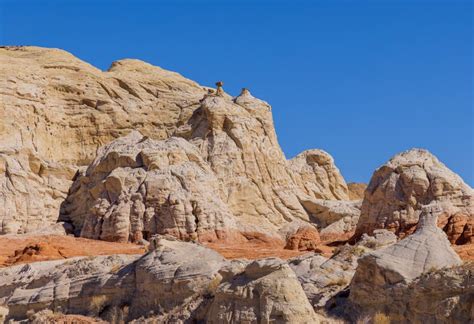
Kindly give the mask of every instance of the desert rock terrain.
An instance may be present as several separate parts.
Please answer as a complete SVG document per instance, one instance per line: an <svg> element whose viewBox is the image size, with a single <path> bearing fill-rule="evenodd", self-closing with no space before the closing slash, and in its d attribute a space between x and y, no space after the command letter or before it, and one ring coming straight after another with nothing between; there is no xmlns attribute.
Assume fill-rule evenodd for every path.
<svg viewBox="0 0 474 324"><path fill-rule="evenodd" d="M368 184L347 183L330 154L320 149L309 149L289 159L280 148L274 126L271 106L245 89L235 96L226 93L220 82L216 88L200 85L180 75L138 60L126 59L115 62L104 72L62 50L36 47L0 47L0 323L102 323L353 323L357 321L403 323L468 323L474 321L474 193L472 188L427 150L413 149L399 153L376 170Z"/></svg>

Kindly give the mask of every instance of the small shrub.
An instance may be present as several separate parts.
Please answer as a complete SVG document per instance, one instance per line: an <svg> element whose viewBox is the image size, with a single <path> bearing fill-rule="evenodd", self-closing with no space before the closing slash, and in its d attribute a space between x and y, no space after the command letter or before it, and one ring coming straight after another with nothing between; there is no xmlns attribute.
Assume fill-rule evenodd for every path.
<svg viewBox="0 0 474 324"><path fill-rule="evenodd" d="M338 278L331 281L326 285L330 286L346 286L349 282L344 278Z"/></svg>
<svg viewBox="0 0 474 324"><path fill-rule="evenodd" d="M208 292L211 293L215 291L221 282L222 278L220 275L216 275L209 283L207 289Z"/></svg>
<svg viewBox="0 0 474 324"><path fill-rule="evenodd" d="M103 309L103 307L107 300L107 296L103 295L96 295L91 297L90 305L93 310L98 313Z"/></svg>
<svg viewBox="0 0 474 324"><path fill-rule="evenodd" d="M383 313L379 313L381 312L374 314L373 320L374 324L390 324L391 322L390 317Z"/></svg>

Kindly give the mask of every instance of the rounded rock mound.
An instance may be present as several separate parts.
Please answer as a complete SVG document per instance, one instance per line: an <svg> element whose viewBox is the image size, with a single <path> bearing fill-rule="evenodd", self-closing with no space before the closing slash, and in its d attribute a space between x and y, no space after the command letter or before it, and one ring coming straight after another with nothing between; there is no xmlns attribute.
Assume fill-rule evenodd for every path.
<svg viewBox="0 0 474 324"><path fill-rule="evenodd" d="M471 241L474 216L474 191L460 177L449 169L427 150L419 149L412 149L397 155L384 165L375 171L365 192L361 210L361 215L357 224L355 238L359 238L364 233L371 233L376 229L387 229L394 232L400 237L404 237L414 231L418 222L422 206L435 202L442 203L443 207L438 223L445 229L451 242L461 244Z"/></svg>

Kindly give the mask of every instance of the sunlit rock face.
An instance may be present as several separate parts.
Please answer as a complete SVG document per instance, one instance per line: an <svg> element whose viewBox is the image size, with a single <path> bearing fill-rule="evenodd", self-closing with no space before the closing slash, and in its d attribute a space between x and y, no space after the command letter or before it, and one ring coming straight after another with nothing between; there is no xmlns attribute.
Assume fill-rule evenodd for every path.
<svg viewBox="0 0 474 324"><path fill-rule="evenodd" d="M379 313L386 314L393 322L416 322L421 321L451 323L464 322L472 316L473 271L472 266L465 266L450 245L446 235L437 225L437 216L443 208L438 202L424 207L415 233L396 243L387 247L365 255L358 260L358 266L350 286L350 301L354 313L365 315Z"/></svg>
<svg viewBox="0 0 474 324"><path fill-rule="evenodd" d="M138 130L150 138L167 139L176 129L177 125L186 121L199 104L199 100L208 90L174 72L170 72L137 60L123 60L114 62L108 71L102 71L61 50L36 47L1 47L0 53L0 233L18 233L34 231L42 226L56 222L59 214L59 206L66 196L77 167L89 164L94 158L99 147L133 130Z"/></svg>
<svg viewBox="0 0 474 324"><path fill-rule="evenodd" d="M363 233L369 233L378 228L386 228L396 233L401 237L413 232L418 222L422 206L434 202L441 202L443 207L440 219L440 224L448 234L449 239L460 244L470 242L472 238L474 211L474 191L456 174L450 170L428 151L419 149L413 149L397 155L384 165L375 171L365 193L360 218L355 232L358 237Z"/></svg>
<svg viewBox="0 0 474 324"><path fill-rule="evenodd" d="M164 140L173 137L182 137L197 147L198 154L207 165L205 172L218 189L212 196L221 201L219 215L230 213L234 215L242 231L253 232L257 231L284 238L288 233L281 233L282 228L296 221L309 222L312 216L301 202L313 199L347 199L347 187L329 154L319 150L310 150L289 161L285 158L277 141L270 106L265 102L253 97L247 89L235 98L227 95L221 87L217 91L204 87L179 75L137 60L128 59L114 62L108 71L102 71L61 50L35 47L2 47L0 51L1 120L0 124L1 174L4 180L0 193L0 233L14 233L29 232L57 221L59 215L68 216L75 208L74 221L78 231L85 223L84 236L112 240L137 239L154 231L134 220L142 218L133 216L130 226L124 217L114 216L105 218L85 215L86 206L92 215L109 215L142 214L141 207L135 194L115 206L116 198L101 197L107 192L132 187L112 185L112 179L122 179L124 171L117 169L107 182L110 188L99 194L102 187L95 188L94 208L88 205L71 207L71 196L78 201L90 201L89 197L79 197L78 179L89 179L92 174L83 175L84 168L95 169L91 164L98 156L99 148L136 130L151 140ZM193 204L185 194L176 203L177 214L188 215ZM117 224L116 233L106 231L101 233L93 219ZM131 170L126 178L140 188L143 171ZM189 216L186 225L178 225L186 229L175 232L180 237L188 237L192 231ZM60 207L71 187L68 200L61 213ZM72 187L73 176L79 168L78 174ZM207 228L204 222L197 227Z"/></svg>
<svg viewBox="0 0 474 324"><path fill-rule="evenodd" d="M83 237L112 241L138 242L144 238L148 239L154 234L169 234L184 240L197 239L203 241L210 240L225 239L227 234L236 232L236 226L233 216L220 198L217 179L192 144L181 138L172 137L163 141L152 140L135 131L128 135L116 140L100 149L97 157L85 172L78 176L71 190L64 208L62 218L73 223L78 234Z"/></svg>

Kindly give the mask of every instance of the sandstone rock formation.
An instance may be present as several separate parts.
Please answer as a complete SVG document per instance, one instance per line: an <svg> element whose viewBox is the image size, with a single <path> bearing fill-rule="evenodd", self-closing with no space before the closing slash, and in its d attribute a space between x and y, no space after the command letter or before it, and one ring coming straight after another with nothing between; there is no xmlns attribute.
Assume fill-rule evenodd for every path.
<svg viewBox="0 0 474 324"><path fill-rule="evenodd" d="M170 136L181 122L186 121L199 104L200 99L208 90L179 75L137 60L125 60L114 62L108 71L103 72L62 50L33 47L1 47L0 53L0 233L22 232L29 231L46 222L52 223L56 221L60 205L66 194L78 165L85 165L92 161L98 148L108 142L135 129L152 138L164 139Z"/></svg>
<svg viewBox="0 0 474 324"><path fill-rule="evenodd" d="M233 100L230 96L207 96L201 101L201 106L187 124L179 130L179 134L197 146L205 160L209 163L219 180L221 195L233 214L237 217L242 224L246 224L248 231L253 231L257 228L269 233L274 233L282 226L295 219L309 220L308 215L301 205L295 192L296 187L287 169L287 162L278 144L273 124L270 105L253 97L246 91Z"/></svg>
<svg viewBox="0 0 474 324"><path fill-rule="evenodd" d="M367 184L363 183L356 183L352 182L347 184L348 190L348 195L350 200L362 200L364 197L364 193L367 187Z"/></svg>
<svg viewBox="0 0 474 324"><path fill-rule="evenodd" d="M455 311L456 315L450 312L456 309L473 307L457 304L468 300L472 303L472 297L473 285L472 278L457 278L463 288L446 289L450 283L442 281L447 279L433 281L444 286L440 292L428 282L419 278L425 274L444 269L461 266L462 262L451 247L445 233L437 227L437 215L442 208L437 204L433 204L424 208L416 232L395 244L377 251L367 254L358 260L358 266L350 287L350 300L355 309L363 313L373 313L380 312L389 314L394 320L411 322L422 317L422 314L436 318L445 320L458 316L465 317L464 310ZM411 298L423 293L423 299L434 301L431 305ZM439 308L435 311L430 313L427 309L435 307ZM417 292L412 291L414 284L417 288ZM428 284L427 288L422 286ZM449 296L448 300L443 300Z"/></svg>
<svg viewBox="0 0 474 324"><path fill-rule="evenodd" d="M361 201L357 200L352 201L312 199L302 199L301 201L306 211L310 214L312 222L318 225L320 229L320 234L325 237L338 236L342 237L347 236L346 238L350 237L354 232L359 220Z"/></svg>
<svg viewBox="0 0 474 324"><path fill-rule="evenodd" d="M286 247L285 248L293 250L304 251L313 251L317 249L321 242L319 234L316 228L308 225L306 226L299 227L297 231L291 234L287 239Z"/></svg>
<svg viewBox="0 0 474 324"><path fill-rule="evenodd" d="M66 195L71 182L70 180L75 172L74 168L55 163L50 163L40 158L35 152L28 149L11 150L0 147L0 234L29 232L39 229L47 224L52 224L57 221L59 208Z"/></svg>
<svg viewBox="0 0 474 324"><path fill-rule="evenodd" d="M137 132L133 132L126 136L116 140L100 149L97 157L85 172L77 177L69 195L62 218L72 222L78 234L83 237L112 241L137 242L144 238L148 239L154 234L170 234L185 240L193 239L208 240L223 239L226 231L230 233L237 230L233 216L219 197L219 191L217 179L206 163L202 159L194 146L183 139L173 137L163 141L156 141L143 136Z"/></svg>
<svg viewBox="0 0 474 324"><path fill-rule="evenodd" d="M376 170L365 192L361 214L356 231L356 238L365 233L369 233L378 228L385 228L395 232L402 237L413 232L418 221L422 206L434 202L443 202L446 207L443 211L447 214L443 216L446 230L450 234L450 238L454 243L460 238L459 243L468 242L472 234L472 221L474 217L474 192L461 178L450 170L428 151L419 149L413 149L394 156L387 164Z"/></svg>
<svg viewBox="0 0 474 324"><path fill-rule="evenodd" d="M239 267L226 268L223 272L223 282L218 286L207 317L208 323L228 323L232 322L239 323L317 323L316 316L297 279L295 274L287 264L278 259L264 259L252 262L243 269ZM230 275L233 271L237 273Z"/></svg>
<svg viewBox="0 0 474 324"><path fill-rule="evenodd" d="M322 150L308 150L301 153L289 161L289 167L291 171L291 175L298 186L303 189L306 194L317 199L344 200L349 200L348 188L344 179L335 165L332 157L326 152Z"/></svg>
<svg viewBox="0 0 474 324"><path fill-rule="evenodd" d="M97 157L84 174L77 177L63 210L62 220L71 220L82 236L115 241L137 241L154 233L171 234L183 239L215 240L223 238L224 227L229 234L247 233L255 232L283 239L287 236L282 230L290 224L314 221L318 209L307 207L315 200L316 191L308 191L312 180L315 188L319 186L318 195L328 198L344 197L345 184L329 155L318 152L303 154L310 160L300 161L299 166L311 165L311 169L304 171L307 179L303 182L292 172L277 142L269 105L253 97L246 90L234 100L224 93L219 96L211 94L205 96L189 122L178 129L176 134L186 139L173 137L163 142L156 142L135 133L119 139L100 149ZM334 212L318 225L326 226L351 214L343 220L350 224L342 227L341 231L351 232L356 220L353 215L359 214L354 202L346 202L348 208ZM310 176L311 172L325 176ZM321 204L325 205L325 200L318 200Z"/></svg>
<svg viewBox="0 0 474 324"><path fill-rule="evenodd" d="M97 150L105 144L136 130L151 140L165 140L173 136L182 137L197 146L197 150L217 178L219 189L214 196L223 202L222 213L232 212L245 232L261 231L276 236L282 227L296 220L311 221L311 217L300 201L317 198L326 199L348 199L347 187L329 154L319 150L306 151L291 161L286 160L278 144L272 120L271 108L267 103L253 97L246 88L234 99L221 89L219 95L179 75L137 60L123 60L114 62L108 71L101 71L61 50L32 47L2 47L0 51L0 112L1 116L0 129L0 180L4 180L0 191L0 233L16 233L33 231L41 224L50 224L55 221L76 170L89 165L96 156ZM129 201L114 205L117 197L103 200L108 191L117 189L117 179L123 180L126 172L131 178L145 173L139 170L125 171L119 168L106 184L115 189L95 188L95 210L87 217L79 204L88 201L89 196L79 197L78 182L89 180L90 174L83 176L80 171L71 193L77 201L75 209L83 219L75 218L76 228L80 229L87 218L85 236L121 240L128 239L139 240L143 225L133 223L133 230L127 234L127 217L122 217L129 204L134 204L138 196L126 196ZM118 220L119 234L103 232L100 236L93 219L100 220L99 214L107 212L111 215L107 222ZM175 207L187 209L176 213L189 214L190 202L183 203L184 195ZM132 213L142 214L141 205L137 202ZM179 225L187 228L178 235L194 232L189 225ZM67 209L64 214L70 214L73 210Z"/></svg>
<svg viewBox="0 0 474 324"><path fill-rule="evenodd" d="M357 266L357 261L361 256L390 245L396 242L397 238L394 234L385 230L378 230L374 232L374 236L365 235L355 246L345 245L337 248L332 257L327 258L319 254L309 253L287 260L290 266L296 274L310 302L315 309L331 309L333 305L332 299L347 288L353 277Z"/></svg>
<svg viewBox="0 0 474 324"><path fill-rule="evenodd" d="M40 311L46 309L69 314L80 314L100 317L110 322L130 321L136 318L138 322L147 323L146 318L152 318L156 322L177 322L204 321L212 323L247 320L251 323L269 321L286 322L315 322L316 316L293 272L286 264L276 259L267 259L249 263L244 261L232 262L226 261L215 252L200 245L161 238L153 244L154 250L140 258L136 256L106 256L56 261L40 262L0 269L0 302L8 308L8 319L25 319L29 310Z"/></svg>

